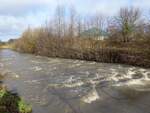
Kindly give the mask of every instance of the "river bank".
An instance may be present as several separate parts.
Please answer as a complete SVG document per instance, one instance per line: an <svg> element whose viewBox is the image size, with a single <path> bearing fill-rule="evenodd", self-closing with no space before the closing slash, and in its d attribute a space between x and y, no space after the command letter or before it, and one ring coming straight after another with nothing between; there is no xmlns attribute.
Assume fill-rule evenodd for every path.
<svg viewBox="0 0 150 113"><path fill-rule="evenodd" d="M76 59L89 61L93 61L105 63L114 63L125 64L129 65L142 67L146 68L150 68L150 52L148 48L148 46L146 49L135 47L128 47L104 46L106 47L100 46L106 43L100 41L96 42L91 40L81 40L77 39L72 40L70 39L68 40L72 41L72 45L66 47L63 45L68 45L67 42L64 41L60 39L57 40L57 43L53 42L53 44L48 46L44 45L41 45L43 46L39 48L38 44L33 47L35 48L29 49L28 48L28 47L22 45L22 42L25 43L25 41L20 41L15 45L14 50L20 52L33 54L50 57L57 58ZM89 44L93 43L96 45L85 45L84 42L91 43ZM77 45L79 44L79 41L81 45ZM132 42L131 45L133 44Z"/></svg>
<svg viewBox="0 0 150 113"><path fill-rule="evenodd" d="M6 44L5 45L1 45L0 48L1 49L12 49L12 45Z"/></svg>
<svg viewBox="0 0 150 113"><path fill-rule="evenodd" d="M25 103L16 93L12 93L12 92L6 90L7 88L3 86L2 82L2 78L3 78L0 74L0 113L31 113L32 111L32 110L31 106Z"/></svg>
<svg viewBox="0 0 150 113"><path fill-rule="evenodd" d="M71 40L72 45L68 46L64 46L64 45L68 45L67 42L61 39L56 39L58 38L54 39L58 41L52 43L54 44L49 46L43 45L43 46L39 48L38 43L34 43L36 44L31 48L29 50L28 44L26 44L26 41L22 41L21 39L12 44L8 44L1 46L0 45L0 49L10 49L19 52L24 53L28 53L43 56L55 58L75 59L83 60L88 61L94 61L104 63L113 63L124 64L129 65L142 67L146 68L150 68L150 53L149 46L147 43L145 47L143 45L143 48L139 48L138 44L132 43L124 45L114 46L108 46L107 42L98 41L90 40L70 39L66 39L70 42ZM97 45L89 45L93 43ZM84 44L85 42L89 44L85 45ZM126 45L133 45L128 47ZM141 42L141 44L143 44L144 45L145 44ZM80 41L80 46L79 44ZM101 46L104 45L106 46Z"/></svg>

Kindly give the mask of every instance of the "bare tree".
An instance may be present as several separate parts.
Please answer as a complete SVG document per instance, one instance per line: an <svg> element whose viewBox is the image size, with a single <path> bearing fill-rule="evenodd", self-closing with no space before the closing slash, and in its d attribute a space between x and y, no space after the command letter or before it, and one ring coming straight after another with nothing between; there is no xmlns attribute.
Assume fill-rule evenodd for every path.
<svg viewBox="0 0 150 113"><path fill-rule="evenodd" d="M83 24L82 19L80 15L78 15L77 22L77 35L80 39L81 35L81 33L83 30Z"/></svg>
<svg viewBox="0 0 150 113"><path fill-rule="evenodd" d="M95 39L96 37L99 38L101 34L102 37L102 32L104 31L105 27L105 19L103 15L97 12L93 17L92 24L93 22L93 28L96 28L97 32L95 32Z"/></svg>
<svg viewBox="0 0 150 113"><path fill-rule="evenodd" d="M70 7L70 17L69 30L68 29L69 33L69 37L71 38L75 36L75 32L76 28L75 30L76 26L76 20L77 14L75 9L72 5L72 7Z"/></svg>
<svg viewBox="0 0 150 113"><path fill-rule="evenodd" d="M65 27L65 10L64 6L62 6L58 5L55 12L55 20L54 18L55 22L56 25L54 26L57 28L55 28L57 36L60 38L65 35L64 34L65 29L64 31Z"/></svg>
<svg viewBox="0 0 150 113"><path fill-rule="evenodd" d="M129 42L133 36L134 34L134 32L136 28L138 25L139 19L140 21L141 14L140 10L136 8L130 7L132 8L121 8L119 13L118 17L115 18L115 21L114 26L117 26L117 30L121 33L122 37L122 41L125 42Z"/></svg>

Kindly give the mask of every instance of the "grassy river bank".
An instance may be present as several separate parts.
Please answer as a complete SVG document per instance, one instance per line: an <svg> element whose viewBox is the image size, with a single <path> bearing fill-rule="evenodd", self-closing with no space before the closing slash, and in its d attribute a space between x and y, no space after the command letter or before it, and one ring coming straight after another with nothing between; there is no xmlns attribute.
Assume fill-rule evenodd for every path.
<svg viewBox="0 0 150 113"><path fill-rule="evenodd" d="M2 81L1 81L3 77L0 75L0 113L31 113L32 111L32 110L31 106L27 104L16 94L9 91L7 91L7 89L4 85L3 87Z"/></svg>

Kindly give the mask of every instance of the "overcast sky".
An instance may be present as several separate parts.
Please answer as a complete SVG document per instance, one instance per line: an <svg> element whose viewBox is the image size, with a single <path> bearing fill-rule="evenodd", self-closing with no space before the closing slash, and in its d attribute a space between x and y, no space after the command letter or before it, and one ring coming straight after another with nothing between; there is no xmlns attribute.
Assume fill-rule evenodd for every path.
<svg viewBox="0 0 150 113"><path fill-rule="evenodd" d="M118 11L120 7L124 7L128 6L128 7L132 6L139 7L144 10L148 10L150 7L150 0L0 0L0 40L6 41L7 40L11 38L16 38L20 36L20 35L28 26L35 27L39 26L45 23L46 19L48 19L54 10L58 3L63 5L67 7L71 5L75 5L74 6L79 13L84 14L94 13L94 12L98 11L104 14L109 15L115 15Z"/></svg>

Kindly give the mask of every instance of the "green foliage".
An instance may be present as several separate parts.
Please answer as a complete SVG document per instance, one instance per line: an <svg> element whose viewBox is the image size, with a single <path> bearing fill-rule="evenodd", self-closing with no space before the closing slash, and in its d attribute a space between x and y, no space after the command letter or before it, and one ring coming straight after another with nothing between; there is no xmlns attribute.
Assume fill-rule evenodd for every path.
<svg viewBox="0 0 150 113"><path fill-rule="evenodd" d="M18 102L19 112L22 113L31 113L32 109L30 105L27 105L22 99Z"/></svg>
<svg viewBox="0 0 150 113"><path fill-rule="evenodd" d="M12 93L7 91L3 88L1 88L0 91L0 113L31 113L32 111L32 110L31 106L27 104L21 99L20 98L17 94L12 94Z"/></svg>
<svg viewBox="0 0 150 113"><path fill-rule="evenodd" d="M6 92L3 88L1 91L0 89L0 100L6 93Z"/></svg>

